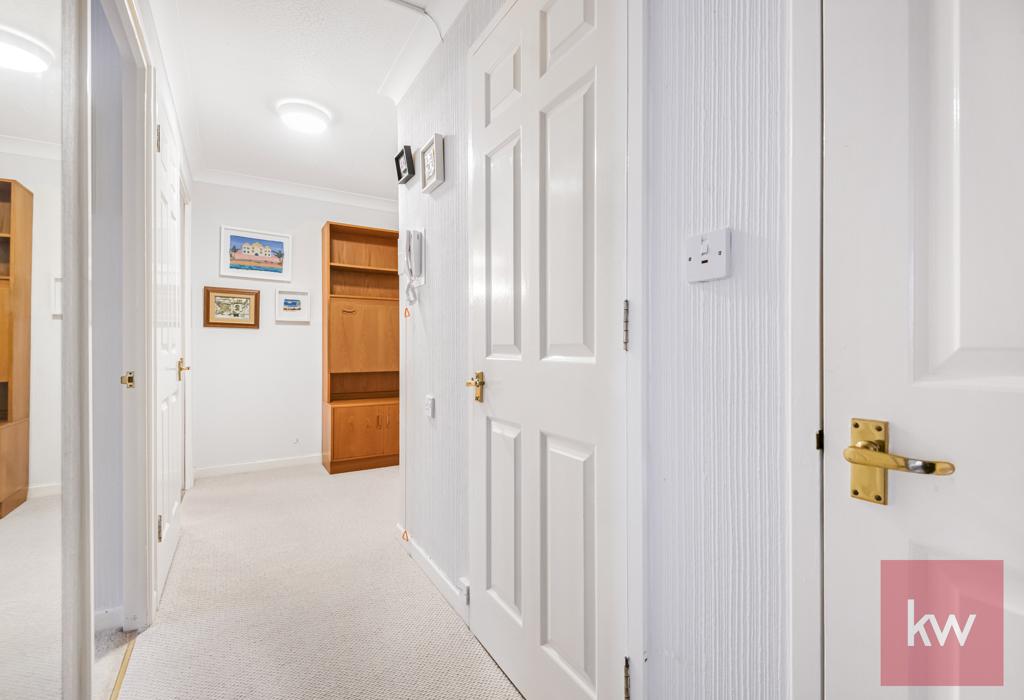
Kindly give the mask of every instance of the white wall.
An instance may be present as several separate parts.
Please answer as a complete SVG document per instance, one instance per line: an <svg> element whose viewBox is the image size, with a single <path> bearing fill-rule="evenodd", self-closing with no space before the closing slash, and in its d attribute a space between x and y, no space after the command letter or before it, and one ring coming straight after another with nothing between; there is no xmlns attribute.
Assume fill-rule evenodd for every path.
<svg viewBox="0 0 1024 700"><path fill-rule="evenodd" d="M468 425L468 408L462 379L471 373L467 364L468 281L467 172L468 112L465 76L467 52L472 43L502 4L501 0L471 0L398 106L399 144L412 145L414 152L436 132L445 136L445 183L428 196L420 193L417 179L399 187L399 218L401 229L424 229L426 238L426 285L420 289L420 299L402 325L401 401L402 405L402 463L406 480L405 526L413 540L453 586L468 573L468 538L466 432ZM435 396L435 418L427 419L421 407L426 394Z"/></svg>
<svg viewBox="0 0 1024 700"><path fill-rule="evenodd" d="M787 163L786 0L649 0L647 34L647 220L649 317L647 552L648 698L788 698L786 546L786 295L788 236L786 229ZM725 226L733 227L734 272L730 279L699 285L679 282L684 236Z"/></svg>
<svg viewBox="0 0 1024 700"><path fill-rule="evenodd" d="M321 450L322 355L321 228L327 220L389 228L397 228L396 213L196 181L192 195L192 357L186 359L192 367L192 394L193 462L199 475L202 469L276 460L308 459L318 463ZM293 239L293 277L290 284L219 276L220 227L224 225L292 235ZM203 328L203 286L260 289L260 329ZM309 290L313 317L309 324L275 323L275 293L277 289Z"/></svg>
<svg viewBox="0 0 1024 700"><path fill-rule="evenodd" d="M30 495L57 492L61 479L60 441L61 381L61 338L60 319L51 314L52 286L53 275L59 273L61 268L60 230L61 226L59 144L23 143L0 137L0 177L19 181L34 193L33 259L30 379L30 460L29 473Z"/></svg>

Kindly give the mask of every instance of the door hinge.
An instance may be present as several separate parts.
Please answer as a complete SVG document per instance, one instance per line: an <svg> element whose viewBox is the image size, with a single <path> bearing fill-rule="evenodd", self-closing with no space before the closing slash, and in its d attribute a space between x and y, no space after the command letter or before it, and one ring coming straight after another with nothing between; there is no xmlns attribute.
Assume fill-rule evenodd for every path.
<svg viewBox="0 0 1024 700"><path fill-rule="evenodd" d="M161 131L161 125L158 124L156 134L156 152L159 153L161 152L162 135Z"/></svg>
<svg viewBox="0 0 1024 700"><path fill-rule="evenodd" d="M466 585L464 590L465 602L467 608L470 604L471 599L470 586Z"/></svg>
<svg viewBox="0 0 1024 700"><path fill-rule="evenodd" d="M157 539L158 543L162 543L163 535L163 516L158 514L157 523Z"/></svg>
<svg viewBox="0 0 1024 700"><path fill-rule="evenodd" d="M625 351L629 350L629 299L624 300L623 309L623 346Z"/></svg>
<svg viewBox="0 0 1024 700"><path fill-rule="evenodd" d="M823 430L819 429L816 434L816 439L815 437L816 445L816 449L820 451L824 449L824 434Z"/></svg>
<svg viewBox="0 0 1024 700"><path fill-rule="evenodd" d="M630 661L629 657L625 657L624 664L624 700L630 700Z"/></svg>

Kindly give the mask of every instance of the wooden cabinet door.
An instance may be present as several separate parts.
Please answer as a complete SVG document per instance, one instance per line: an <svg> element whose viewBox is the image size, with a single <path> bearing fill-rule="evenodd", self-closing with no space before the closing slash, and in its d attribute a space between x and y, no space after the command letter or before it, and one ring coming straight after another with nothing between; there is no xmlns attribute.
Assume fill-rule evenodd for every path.
<svg viewBox="0 0 1024 700"><path fill-rule="evenodd" d="M330 372L383 372L399 370L399 321L397 300L378 300L347 298L331 298L330 304L328 350Z"/></svg>
<svg viewBox="0 0 1024 700"><path fill-rule="evenodd" d="M384 419L381 414L381 406L376 404L354 406L333 406L332 423L332 459L336 461L377 456L382 454L384 430L383 429Z"/></svg>
<svg viewBox="0 0 1024 700"><path fill-rule="evenodd" d="M399 422L399 403L394 403L382 407L382 412L384 415L384 439L383 454L388 455L399 454L400 437Z"/></svg>

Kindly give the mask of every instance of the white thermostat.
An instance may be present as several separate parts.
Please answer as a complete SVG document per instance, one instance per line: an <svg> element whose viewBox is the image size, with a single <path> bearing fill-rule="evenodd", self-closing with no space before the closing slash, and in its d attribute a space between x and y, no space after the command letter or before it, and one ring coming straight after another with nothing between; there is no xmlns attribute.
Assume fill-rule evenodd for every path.
<svg viewBox="0 0 1024 700"><path fill-rule="evenodd" d="M731 231L728 227L711 232L694 235L687 238L685 246L687 281L693 283L725 278L731 274Z"/></svg>

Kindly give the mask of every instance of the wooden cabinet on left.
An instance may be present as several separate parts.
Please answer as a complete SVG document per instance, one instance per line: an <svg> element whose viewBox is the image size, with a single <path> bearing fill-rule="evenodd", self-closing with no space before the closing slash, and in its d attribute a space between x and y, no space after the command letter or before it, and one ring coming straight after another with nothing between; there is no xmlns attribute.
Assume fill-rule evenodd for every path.
<svg viewBox="0 0 1024 700"><path fill-rule="evenodd" d="M4 517L27 499L29 480L29 405L31 290L31 263L33 212L33 194L17 181L0 179L0 517Z"/></svg>

